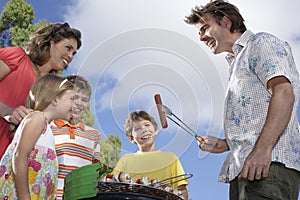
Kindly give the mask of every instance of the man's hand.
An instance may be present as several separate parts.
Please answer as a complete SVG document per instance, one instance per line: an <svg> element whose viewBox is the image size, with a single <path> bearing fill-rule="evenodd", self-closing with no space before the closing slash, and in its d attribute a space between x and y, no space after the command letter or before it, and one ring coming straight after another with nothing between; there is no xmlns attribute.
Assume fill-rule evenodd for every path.
<svg viewBox="0 0 300 200"><path fill-rule="evenodd" d="M229 148L225 139L220 139L213 136L202 136L197 138L197 142L201 150L213 153L222 153L229 150Z"/></svg>
<svg viewBox="0 0 300 200"><path fill-rule="evenodd" d="M269 170L271 162L272 154L272 150L262 149L256 149L254 148L252 152L249 154L244 163L244 165L240 174L239 177L240 178L246 179L250 181L256 180L260 180L264 178L268 177Z"/></svg>

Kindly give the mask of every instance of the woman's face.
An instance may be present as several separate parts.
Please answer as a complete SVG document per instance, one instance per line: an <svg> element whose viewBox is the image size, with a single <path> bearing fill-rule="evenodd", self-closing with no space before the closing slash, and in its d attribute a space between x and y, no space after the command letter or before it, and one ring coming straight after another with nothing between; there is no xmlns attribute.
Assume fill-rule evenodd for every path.
<svg viewBox="0 0 300 200"><path fill-rule="evenodd" d="M48 62L52 67L52 69L59 71L60 71L64 70L67 65L72 62L73 58L73 57L76 53L77 49L77 43L76 39L72 38L66 38L57 43L51 42L50 51L50 58Z"/></svg>

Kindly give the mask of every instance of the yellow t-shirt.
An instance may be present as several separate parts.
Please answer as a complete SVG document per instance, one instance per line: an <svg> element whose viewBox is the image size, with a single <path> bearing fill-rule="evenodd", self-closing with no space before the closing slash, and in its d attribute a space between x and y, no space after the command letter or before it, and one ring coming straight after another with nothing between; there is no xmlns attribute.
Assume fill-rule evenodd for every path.
<svg viewBox="0 0 300 200"><path fill-rule="evenodd" d="M131 154L126 154L121 157L113 171L112 174L116 174L118 172L127 172L130 174L132 181L140 178L145 175L151 179L156 179L161 180L184 174L185 173L179 160L175 154L171 152L154 151L152 152L142 152L138 151L137 153ZM181 185L188 185L188 180L182 180L171 185L176 188ZM172 180L173 182L176 180ZM178 177L181 178L183 177Z"/></svg>

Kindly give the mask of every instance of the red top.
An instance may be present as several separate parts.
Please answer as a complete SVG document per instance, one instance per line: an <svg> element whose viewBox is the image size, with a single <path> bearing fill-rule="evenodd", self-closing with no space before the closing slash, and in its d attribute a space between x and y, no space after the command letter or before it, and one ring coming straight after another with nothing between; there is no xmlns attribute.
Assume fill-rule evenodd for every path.
<svg viewBox="0 0 300 200"><path fill-rule="evenodd" d="M29 57L22 48L16 47L8 47L0 49L0 60L4 61L9 67L11 72L2 80L0 82L0 100L4 103L13 108L22 105L26 104L27 97L30 90L33 84L37 78L33 70L31 61ZM1 143L0 148L0 157L1 159L7 147L10 143L12 139L11 134L8 130L8 123L2 118L0 118L0 139Z"/></svg>

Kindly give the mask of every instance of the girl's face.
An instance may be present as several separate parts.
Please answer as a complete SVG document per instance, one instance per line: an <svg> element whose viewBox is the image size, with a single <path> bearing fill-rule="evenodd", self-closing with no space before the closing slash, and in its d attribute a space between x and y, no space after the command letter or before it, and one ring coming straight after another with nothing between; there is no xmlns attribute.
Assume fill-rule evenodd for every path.
<svg viewBox="0 0 300 200"><path fill-rule="evenodd" d="M57 43L51 42L50 53L50 58L48 62L52 67L52 69L59 71L62 71L68 64L72 62L73 58L73 57L76 53L77 47L77 43L76 39L72 38L66 38Z"/></svg>
<svg viewBox="0 0 300 200"><path fill-rule="evenodd" d="M56 110L56 118L58 118L63 119L68 121L71 119L72 115L72 109L74 98L74 94L73 90L68 90L60 97L56 98L57 105Z"/></svg>
<svg viewBox="0 0 300 200"><path fill-rule="evenodd" d="M133 122L132 139L132 141L136 142L140 149L145 149L145 148L154 146L154 140L157 133L153 125L150 121L146 120L139 120Z"/></svg>

